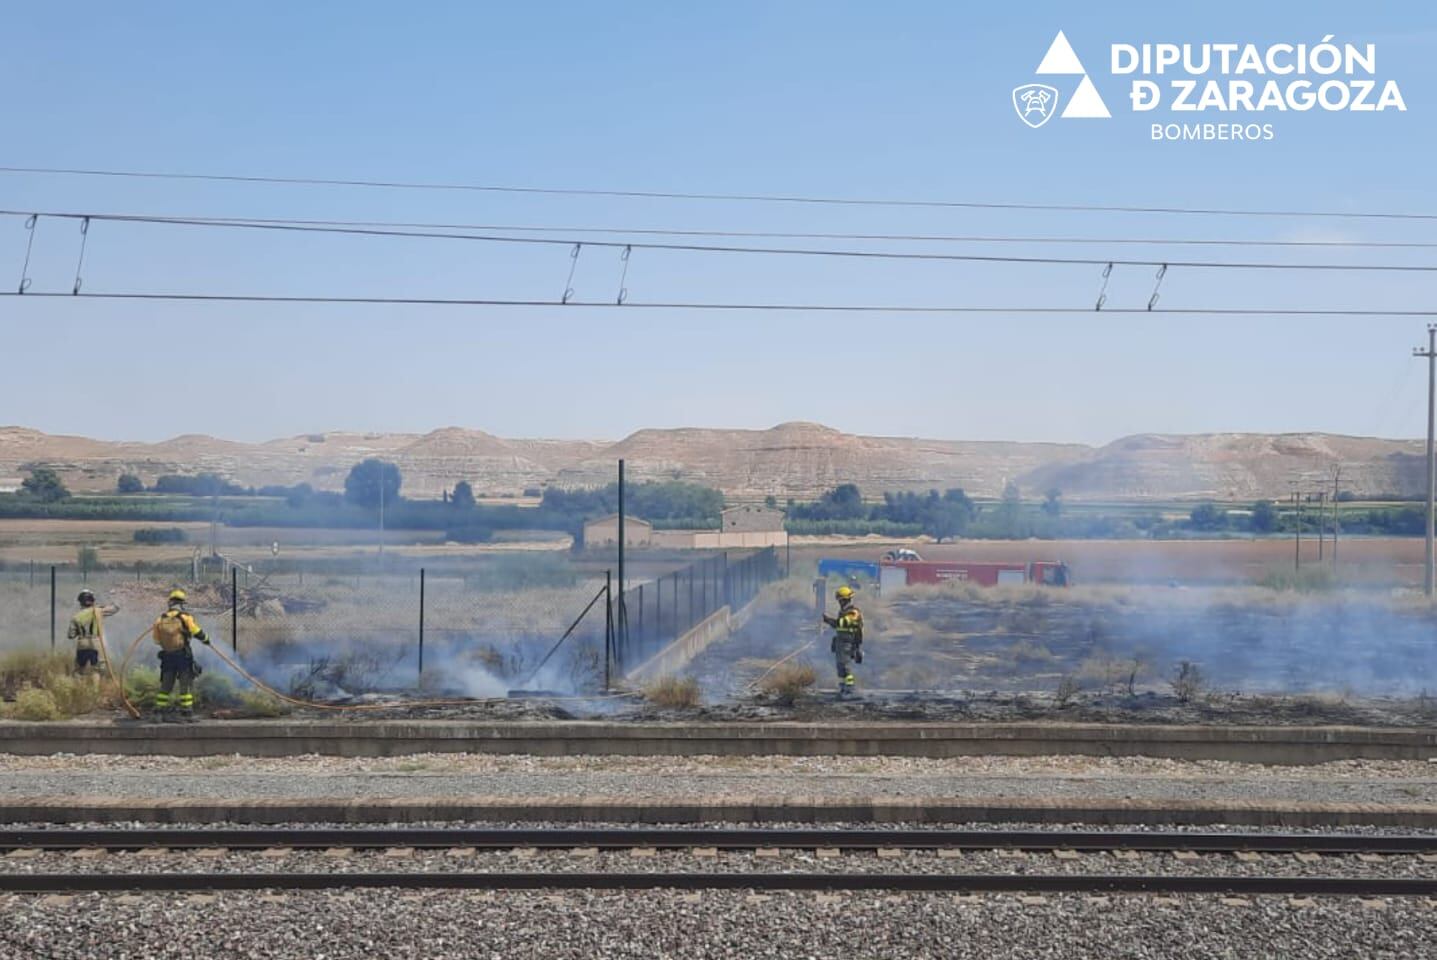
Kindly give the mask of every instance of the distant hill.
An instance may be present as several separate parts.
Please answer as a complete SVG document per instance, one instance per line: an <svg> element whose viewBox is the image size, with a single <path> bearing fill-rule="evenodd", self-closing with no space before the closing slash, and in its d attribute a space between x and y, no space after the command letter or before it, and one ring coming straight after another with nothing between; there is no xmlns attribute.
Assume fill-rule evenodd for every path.
<svg viewBox="0 0 1437 960"><path fill-rule="evenodd" d="M1137 435L1123 438L1070 462L1046 464L1029 473L1019 482L1037 492L1056 488L1072 499L1207 498L1225 500L1279 499L1291 495L1291 481L1301 478L1304 489L1331 488L1333 467L1341 466L1340 487L1363 497L1389 494L1418 495L1425 490L1424 441L1394 440L1313 433L1267 435L1263 434Z"/></svg>
<svg viewBox="0 0 1437 960"><path fill-rule="evenodd" d="M22 427L0 427L0 483L13 483L29 466L51 466L77 491L111 491L120 473L136 473L149 484L160 474L214 472L246 487L307 482L319 489L340 489L352 464L378 455L400 465L410 497L436 497L462 479L484 494L514 494L543 485L588 486L611 482L621 456L633 481L685 479L718 487L731 499L810 498L839 483L854 482L872 496L882 491L960 487L977 496L998 496L1007 481L1016 481L1029 497L1057 487L1067 499L1277 499L1288 495L1292 478L1309 474L1309 487L1335 465L1342 464L1342 487L1361 496L1388 494L1419 495L1425 481L1422 442L1319 434L1136 435L1103 446L858 436L813 423L794 422L763 430L643 429L617 442L502 438L477 430L449 426L426 434L328 432L248 444L192 434L150 444L50 435Z"/></svg>

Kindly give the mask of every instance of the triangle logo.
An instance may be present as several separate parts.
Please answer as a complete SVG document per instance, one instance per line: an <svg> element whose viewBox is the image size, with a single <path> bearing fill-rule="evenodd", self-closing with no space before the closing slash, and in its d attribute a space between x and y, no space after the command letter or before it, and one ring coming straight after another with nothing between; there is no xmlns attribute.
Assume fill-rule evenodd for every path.
<svg viewBox="0 0 1437 960"><path fill-rule="evenodd" d="M1085 73L1077 89L1060 115L1064 118L1110 118L1111 114L1089 77Z"/></svg>
<svg viewBox="0 0 1437 960"><path fill-rule="evenodd" d="M1085 70L1067 38L1064 32L1060 30L1051 44L1035 72L1040 75L1067 75L1086 74Z"/></svg>

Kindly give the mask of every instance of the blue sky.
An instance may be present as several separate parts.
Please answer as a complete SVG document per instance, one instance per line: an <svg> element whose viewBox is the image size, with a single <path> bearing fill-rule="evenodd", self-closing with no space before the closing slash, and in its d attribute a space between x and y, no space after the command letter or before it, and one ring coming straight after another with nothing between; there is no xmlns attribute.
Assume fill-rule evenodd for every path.
<svg viewBox="0 0 1437 960"><path fill-rule="evenodd" d="M1432 171L1437 16L1428 4L1089 4L823 3L239 4L50 3L12 10L4 69L6 131L0 164L664 191L1437 213ZM858 432L948 438L1105 442L1133 432L1315 431L1412 436L1423 430L1422 320L1088 315L833 315L18 300L0 303L6 329L0 421L109 438L154 439L191 431L251 440L328 429L421 431L453 423L511 436L617 438L644 426L763 426L803 418ZM1437 222L1204 217L648 200L0 174L3 209L576 226L1054 236L1437 241ZM552 299L565 287L568 248L303 236L100 223L91 230L84 273L86 291L173 291ZM1320 42L1376 42L1378 75L1401 84L1407 113L1263 115L1277 135L1270 143L1154 143L1106 65L1111 42ZM635 251L626 283L632 300L1091 305L1100 284L1098 268L850 261ZM1432 275L1172 270L1164 281L1162 305L1437 308ZM1009 102L1063 28L1116 117L1025 128ZM1428 264L1434 251L1004 246L1003 253ZM41 219L29 272L35 291L71 289L79 236L75 223ZM610 299L618 286L617 253L587 247L573 283L578 299ZM1109 288L1109 306L1146 304L1152 269L1117 267ZM18 218L0 218L0 261L18 279L27 237ZM990 244L908 244L883 249L989 252Z"/></svg>

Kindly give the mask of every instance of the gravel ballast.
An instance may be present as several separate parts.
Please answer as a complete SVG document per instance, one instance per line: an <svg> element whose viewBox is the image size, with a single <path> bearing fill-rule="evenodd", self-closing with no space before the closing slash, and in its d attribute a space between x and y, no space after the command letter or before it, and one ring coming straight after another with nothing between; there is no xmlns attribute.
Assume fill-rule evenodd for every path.
<svg viewBox="0 0 1437 960"><path fill-rule="evenodd" d="M1048 897L849 894L779 894L757 897L736 891L687 894L660 890L631 894L573 892L425 893L368 890L350 893L222 894L216 897L84 895L72 898L0 897L0 955L58 960L160 960L197 956L308 960L370 960L377 957L552 958L803 958L811 960L912 957L983 958L1083 957L1202 960L1233 957L1410 958L1437 952L1437 912L1425 901L1398 899L1368 902L1328 898L1297 902L1275 897Z"/></svg>
<svg viewBox="0 0 1437 960"><path fill-rule="evenodd" d="M1213 761L1190 762L1144 758L1041 757L967 757L942 760L887 757L557 757L431 754L397 758L357 759L313 756L263 759L242 757L0 756L0 800L60 796L154 799L299 800L338 797L355 799L460 796L537 799L594 796L618 799L807 797L819 799L872 798L942 798L950 800L1042 797L1054 800L1253 801L1413 805L1437 803L1437 765L1423 761L1341 761L1309 766L1269 766Z"/></svg>
<svg viewBox="0 0 1437 960"><path fill-rule="evenodd" d="M409 872L448 873L795 873L1065 875L1151 875L1155 876L1437 878L1437 864L1415 856L1395 855L1366 860L1342 854L1304 861L1289 855L1260 855L1254 860L1241 860L1229 854L1204 854L1188 860L1169 853L1145 852L1122 858L1099 852L1085 852L1070 860L1048 852L971 851L940 857L933 851L899 851L892 855L847 850L834 857L819 857L814 850L778 850L775 855L759 855L750 851L719 851L716 856L699 856L692 851L658 850L639 855L626 851L599 851L589 854L560 850L518 851L380 850L337 853L301 849L276 856L257 851L227 852L218 856L182 849L160 855L123 851L77 856L63 851L0 857L0 874L265 873L376 873Z"/></svg>

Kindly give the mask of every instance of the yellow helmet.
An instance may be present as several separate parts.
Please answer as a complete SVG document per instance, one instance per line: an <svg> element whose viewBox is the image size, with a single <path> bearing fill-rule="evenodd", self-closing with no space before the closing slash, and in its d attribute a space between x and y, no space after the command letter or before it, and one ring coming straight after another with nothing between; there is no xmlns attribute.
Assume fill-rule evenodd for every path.
<svg viewBox="0 0 1437 960"><path fill-rule="evenodd" d="M851 600L854 595L853 589L848 586L843 586L837 589L835 596L839 601L847 600Z"/></svg>
<svg viewBox="0 0 1437 960"><path fill-rule="evenodd" d="M180 589L175 589L168 595L168 601L170 604L185 603L187 600L186 592Z"/></svg>

